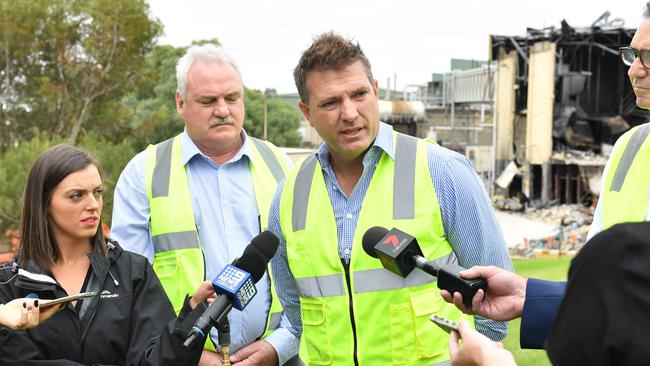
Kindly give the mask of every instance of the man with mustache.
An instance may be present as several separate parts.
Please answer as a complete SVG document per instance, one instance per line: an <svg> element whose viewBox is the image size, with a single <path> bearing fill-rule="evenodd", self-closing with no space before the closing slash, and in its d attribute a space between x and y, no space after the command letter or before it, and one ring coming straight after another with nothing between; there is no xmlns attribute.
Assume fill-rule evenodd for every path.
<svg viewBox="0 0 650 366"><path fill-rule="evenodd" d="M219 47L208 44L190 47L177 64L176 108L185 124L185 130L176 137L149 147L131 160L120 176L115 192L112 235L127 249L144 255L151 261L175 309L180 310L185 296L205 280L212 280L224 266L240 255L252 238L267 227L269 206L277 185L287 172L290 163L286 155L270 143L248 136L242 127L245 116L243 83L236 62ZM268 275L264 275L257 285L257 294L243 311L234 311L229 314L231 340L232 362L247 360L247 365L272 365L283 364L297 354L297 340L281 323L282 310ZM202 358L200 364L221 365L222 355L216 353L217 331L213 329Z"/></svg>

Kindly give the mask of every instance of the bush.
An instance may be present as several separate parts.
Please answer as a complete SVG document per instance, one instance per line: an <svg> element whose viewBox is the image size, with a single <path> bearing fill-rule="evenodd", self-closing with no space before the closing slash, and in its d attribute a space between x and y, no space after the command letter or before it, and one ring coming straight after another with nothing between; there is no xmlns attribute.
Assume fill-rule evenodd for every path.
<svg viewBox="0 0 650 366"><path fill-rule="evenodd" d="M35 137L28 141L20 144L16 147L10 147L0 155L0 194L0 233L4 233L7 229L15 229L19 227L20 218L22 210L22 197L27 176L33 162L43 151L57 143L61 143L60 139L52 140L46 138L39 132L35 130Z"/></svg>

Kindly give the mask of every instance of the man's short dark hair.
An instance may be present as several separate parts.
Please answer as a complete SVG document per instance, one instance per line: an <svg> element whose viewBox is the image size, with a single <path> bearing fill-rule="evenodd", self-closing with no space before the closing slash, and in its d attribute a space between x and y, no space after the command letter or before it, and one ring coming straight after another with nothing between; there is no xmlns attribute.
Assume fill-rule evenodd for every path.
<svg viewBox="0 0 650 366"><path fill-rule="evenodd" d="M363 65L370 83L374 83L370 63L358 43L353 42L334 32L328 32L320 35L315 38L312 44L307 50L303 52L298 64L294 70L294 80L301 99L306 104L309 99L309 92L306 85L306 79L309 72L316 71L341 70L357 61L361 61Z"/></svg>
<svg viewBox="0 0 650 366"><path fill-rule="evenodd" d="M644 18L650 18L650 2L647 2L645 7L644 12L643 14Z"/></svg>

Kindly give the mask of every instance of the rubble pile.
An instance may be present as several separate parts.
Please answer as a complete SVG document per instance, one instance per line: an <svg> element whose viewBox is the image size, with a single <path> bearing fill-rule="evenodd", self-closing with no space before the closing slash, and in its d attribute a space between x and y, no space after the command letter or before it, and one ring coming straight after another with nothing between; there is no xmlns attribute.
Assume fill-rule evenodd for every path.
<svg viewBox="0 0 650 366"><path fill-rule="evenodd" d="M546 235L541 237L524 237L521 242L510 248L511 255L523 257L528 257L550 255L574 255L582 246L585 242L590 225L593 219L593 208L577 204L564 205L556 204L539 208L529 207L517 214L529 220L553 225L553 229Z"/></svg>
<svg viewBox="0 0 650 366"><path fill-rule="evenodd" d="M593 209L580 204L559 204L548 207L537 208L533 207L528 207L522 214L529 219L542 221L544 222L558 225L563 223L567 224L573 221L578 221L590 224L593 218Z"/></svg>
<svg viewBox="0 0 650 366"><path fill-rule="evenodd" d="M568 149L563 151L554 151L551 157L553 161L561 161L565 164L585 165L596 166L603 166L606 164L608 156L596 154L592 151L584 151Z"/></svg>

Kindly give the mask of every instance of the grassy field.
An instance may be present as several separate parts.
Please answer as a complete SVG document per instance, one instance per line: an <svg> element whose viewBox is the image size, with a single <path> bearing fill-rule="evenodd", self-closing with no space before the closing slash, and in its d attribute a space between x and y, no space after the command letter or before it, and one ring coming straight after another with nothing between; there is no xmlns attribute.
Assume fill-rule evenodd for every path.
<svg viewBox="0 0 650 366"><path fill-rule="evenodd" d="M513 260L516 272L527 277L531 277L549 280L562 281L566 279L571 258L566 257L558 259L541 259ZM522 350L519 346L519 335L520 319L510 322L508 335L503 341L505 348L511 351L514 355L517 365L522 366L551 366L544 350Z"/></svg>

